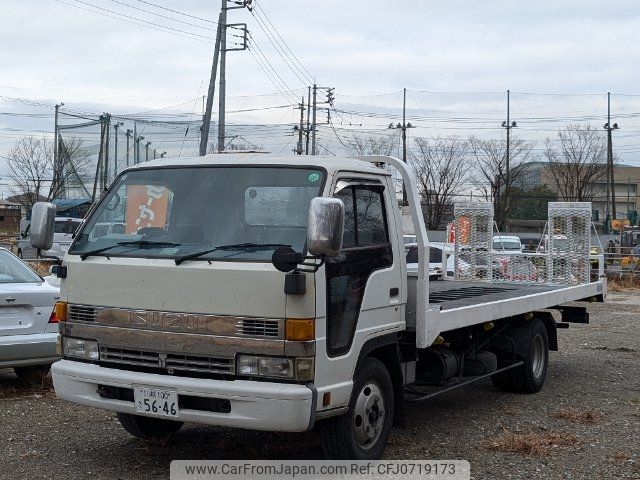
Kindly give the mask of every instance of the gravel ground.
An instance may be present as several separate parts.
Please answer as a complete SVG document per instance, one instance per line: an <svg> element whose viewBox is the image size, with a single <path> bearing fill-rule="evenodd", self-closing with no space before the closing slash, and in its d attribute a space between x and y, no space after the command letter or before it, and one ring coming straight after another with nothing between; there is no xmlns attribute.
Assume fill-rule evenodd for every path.
<svg viewBox="0 0 640 480"><path fill-rule="evenodd" d="M559 331L560 352L552 353L549 375L544 390L533 396L498 393L489 380L448 394L427 404L408 406L408 429L393 431L385 456L390 459L469 459L473 477L485 479L529 478L560 479L584 479L640 478L640 294L636 292L611 294L608 304L590 305L591 325L571 325L571 329ZM10 370L0 370L0 388L17 388L16 396L0 399L0 477L13 479L60 478L136 479L167 476L171 459L298 459L323 458L317 434L277 434L187 425L168 442L152 444L127 436L111 413L78 406L57 400L50 392L35 394L21 387ZM554 447L542 454L503 453L485 445L506 432L521 434L569 434L574 441L569 447ZM590 413L591 425L555 418L554 413L567 408Z"/></svg>

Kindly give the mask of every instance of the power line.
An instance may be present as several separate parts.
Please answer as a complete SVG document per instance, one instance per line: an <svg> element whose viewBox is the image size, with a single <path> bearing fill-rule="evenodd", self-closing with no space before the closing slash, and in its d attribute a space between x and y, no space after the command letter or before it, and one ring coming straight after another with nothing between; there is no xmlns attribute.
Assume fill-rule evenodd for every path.
<svg viewBox="0 0 640 480"><path fill-rule="evenodd" d="M263 26L263 20L256 15L256 11L253 9L252 14L256 22L267 38L267 39L275 49L276 53L280 56L287 66L301 82L304 85L308 83L308 80L304 78L305 74L296 67L295 69L292 65L291 58L287 59L283 53L282 47L280 47L275 38L267 31L266 26Z"/></svg>
<svg viewBox="0 0 640 480"><path fill-rule="evenodd" d="M144 0L136 0L136 1L167 11L195 19L212 24L217 25L218 23L209 19L192 15L163 6Z"/></svg>
<svg viewBox="0 0 640 480"><path fill-rule="evenodd" d="M310 83L312 83L315 81L315 77L308 71L299 59L294 53L269 18L265 10L261 6L261 5L255 2L256 8L257 6L256 13L259 11L263 14L262 15L271 27L273 31L279 38L286 49L289 53L291 57L300 67L299 71L304 75L306 72L306 76Z"/></svg>
<svg viewBox="0 0 640 480"><path fill-rule="evenodd" d="M78 0L74 0L72 1L80 2L98 9L98 11L87 8L80 5L73 4L62 0L53 0L59 3L93 13L146 28L180 37L197 41L203 43L210 44L210 42L191 36L192 35L201 37L212 38L184 31L170 27L168 27L141 19L114 12L115 14L125 18L120 18L104 12L112 12L112 11ZM174 32L184 32L186 35L179 33Z"/></svg>
<svg viewBox="0 0 640 480"><path fill-rule="evenodd" d="M135 10L150 14L179 23L191 26L205 30L211 32L216 30L213 28L182 20L181 20L168 16L155 12L138 7L128 4L119 0L110 0L111 2L125 6Z"/></svg>

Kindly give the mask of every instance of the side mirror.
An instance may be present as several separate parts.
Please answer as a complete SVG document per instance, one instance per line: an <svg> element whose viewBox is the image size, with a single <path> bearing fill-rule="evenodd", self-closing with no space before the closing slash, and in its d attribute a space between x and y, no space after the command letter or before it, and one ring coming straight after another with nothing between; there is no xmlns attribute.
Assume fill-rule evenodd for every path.
<svg viewBox="0 0 640 480"><path fill-rule="evenodd" d="M55 223L56 207L54 204L46 202L36 202L32 209L32 217L30 231L30 243L32 247L42 250L48 250L52 247L53 241Z"/></svg>
<svg viewBox="0 0 640 480"><path fill-rule="evenodd" d="M339 254L342 248L342 244L344 227L344 204L341 199L322 197L317 197L312 199L309 211L307 238L307 247L309 252L313 255L318 255L335 256Z"/></svg>

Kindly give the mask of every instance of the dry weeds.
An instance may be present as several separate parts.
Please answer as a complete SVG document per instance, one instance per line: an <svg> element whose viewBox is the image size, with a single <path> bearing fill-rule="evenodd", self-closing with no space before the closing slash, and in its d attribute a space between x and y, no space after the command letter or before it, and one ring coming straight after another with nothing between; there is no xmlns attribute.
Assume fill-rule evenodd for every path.
<svg viewBox="0 0 640 480"><path fill-rule="evenodd" d="M546 432L538 433L530 432L516 433L505 430L502 434L483 440L480 445L485 450L519 454L529 456L540 456L549 454L552 450L566 448L574 445L578 443L578 439L573 435L561 432Z"/></svg>
<svg viewBox="0 0 640 480"><path fill-rule="evenodd" d="M50 374L37 372L27 378L9 378L0 380L0 399L22 397L38 395L39 396L53 397L54 393L52 381Z"/></svg>
<svg viewBox="0 0 640 480"><path fill-rule="evenodd" d="M623 292L631 290L636 290L640 289L640 276L634 275L609 275L607 281L607 290L610 292Z"/></svg>
<svg viewBox="0 0 640 480"><path fill-rule="evenodd" d="M556 411L551 415L555 418L568 421L574 423L589 425L597 424L603 419L603 415L593 409L587 410L580 410L572 408L563 408Z"/></svg>

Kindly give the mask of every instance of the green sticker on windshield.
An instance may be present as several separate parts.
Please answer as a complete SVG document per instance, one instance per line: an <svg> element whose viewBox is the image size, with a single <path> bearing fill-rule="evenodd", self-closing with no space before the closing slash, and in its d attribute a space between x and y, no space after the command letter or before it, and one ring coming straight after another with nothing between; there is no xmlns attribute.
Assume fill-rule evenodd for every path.
<svg viewBox="0 0 640 480"><path fill-rule="evenodd" d="M315 172L310 174L309 173L308 180L310 183L314 183L318 181L320 178L320 173Z"/></svg>

